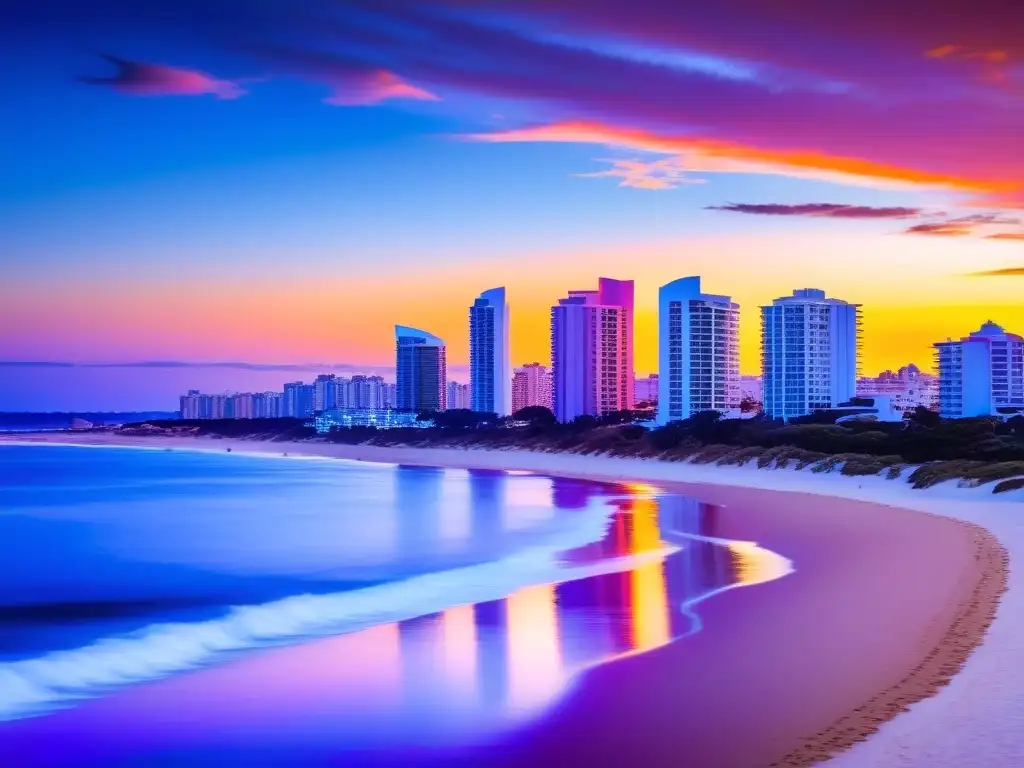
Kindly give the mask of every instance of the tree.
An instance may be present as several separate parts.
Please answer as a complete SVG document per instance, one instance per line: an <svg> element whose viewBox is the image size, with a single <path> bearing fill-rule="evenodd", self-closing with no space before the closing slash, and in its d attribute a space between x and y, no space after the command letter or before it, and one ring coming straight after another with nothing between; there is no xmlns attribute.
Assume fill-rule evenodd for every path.
<svg viewBox="0 0 1024 768"><path fill-rule="evenodd" d="M433 417L435 426L443 429L456 430L471 430L496 422L498 417L495 413L478 412L467 409L452 409L435 413Z"/></svg>
<svg viewBox="0 0 1024 768"><path fill-rule="evenodd" d="M739 408L741 413L748 413L757 412L762 409L762 404L751 396L744 396L741 400Z"/></svg>
<svg viewBox="0 0 1024 768"><path fill-rule="evenodd" d="M716 432L716 428L721 418L722 414L715 410L708 410L695 413L687 420L689 429L692 435L699 440L706 443L712 442Z"/></svg>
<svg viewBox="0 0 1024 768"><path fill-rule="evenodd" d="M937 428L941 423L941 418L938 413L924 406L919 405L914 410L907 418L915 425L928 428Z"/></svg>
<svg viewBox="0 0 1024 768"><path fill-rule="evenodd" d="M553 412L548 408L543 406L536 405L522 408L512 414L512 421L523 422L528 422L535 425L551 425L556 422L556 418Z"/></svg>

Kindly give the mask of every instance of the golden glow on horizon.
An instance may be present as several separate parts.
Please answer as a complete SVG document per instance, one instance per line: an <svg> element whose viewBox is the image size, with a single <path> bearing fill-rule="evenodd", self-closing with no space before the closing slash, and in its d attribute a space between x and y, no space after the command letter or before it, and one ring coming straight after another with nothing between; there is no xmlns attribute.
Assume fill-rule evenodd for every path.
<svg viewBox="0 0 1024 768"><path fill-rule="evenodd" d="M819 287L836 296L863 305L863 370L870 374L912 362L930 368L933 342L964 336L989 318L1016 332L1024 331L1020 277L969 277L969 273L1018 265L1019 243L917 237L900 235L856 238L762 234L686 240L665 244L613 245L585 252L571 251L485 258L449 273L442 282L424 268L406 270L394 279L362 274L290 277L258 275L216 278L197 285L169 277L155 288L152 282L81 273L62 283L12 279L0 300L0 325L31 329L5 340L11 359L37 359L41 348L53 360L240 360L256 363L353 363L393 366L393 325L398 321L426 328L446 339L450 366L465 365L469 359L466 308L482 286L506 284L512 308L513 364L549 360L549 307L570 288L592 284L599 274L636 279L635 366L640 375L657 369L657 288L683 275L699 274L708 292L731 294L741 307L740 337L742 373L759 372L759 306L800 287ZM338 281L345 285L347 301L337 301Z"/></svg>

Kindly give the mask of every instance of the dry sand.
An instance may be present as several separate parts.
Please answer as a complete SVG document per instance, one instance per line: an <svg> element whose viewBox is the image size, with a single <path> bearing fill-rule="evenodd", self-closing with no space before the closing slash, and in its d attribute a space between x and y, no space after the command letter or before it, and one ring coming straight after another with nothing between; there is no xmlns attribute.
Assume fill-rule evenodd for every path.
<svg viewBox="0 0 1024 768"><path fill-rule="evenodd" d="M770 476L784 489L786 472L729 470L649 461L529 453L356 447L319 443L276 443L226 439L125 437L110 433L45 435L44 442L82 443L283 454L440 466L518 469L593 478L652 482L724 507L717 536L755 541L796 561L795 575L754 588L726 593L702 607L705 630L685 641L593 670L553 711L525 731L485 750L444 756L445 763L524 765L589 762L595 765L679 765L714 768L814 765L862 740L912 704L936 694L962 666L992 622L1008 576L1007 552L987 530L975 525L895 507L826 496L828 484L851 487L846 478L818 478L818 495L723 485L730 482L757 486L751 475ZM713 484L677 482L706 478Z"/></svg>

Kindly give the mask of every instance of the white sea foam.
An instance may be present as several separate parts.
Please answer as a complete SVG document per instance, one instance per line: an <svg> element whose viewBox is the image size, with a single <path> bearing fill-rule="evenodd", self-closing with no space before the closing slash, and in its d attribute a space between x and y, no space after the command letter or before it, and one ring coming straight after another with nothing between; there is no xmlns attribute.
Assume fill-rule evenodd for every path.
<svg viewBox="0 0 1024 768"><path fill-rule="evenodd" d="M209 664L230 654L264 646L279 645L325 635L355 631L372 625L409 619L464 604L500 599L523 587L627 570L648 561L662 559L676 549L667 549L575 567L559 566L559 555L565 550L599 540L604 532L611 506L580 516L577 527L498 561L414 577L406 580L341 593L295 596L260 605L235 607L223 618L199 622L154 624L130 634L107 638L77 649L49 653L41 657L0 664L0 720L11 720L45 713L120 686L161 678Z"/></svg>

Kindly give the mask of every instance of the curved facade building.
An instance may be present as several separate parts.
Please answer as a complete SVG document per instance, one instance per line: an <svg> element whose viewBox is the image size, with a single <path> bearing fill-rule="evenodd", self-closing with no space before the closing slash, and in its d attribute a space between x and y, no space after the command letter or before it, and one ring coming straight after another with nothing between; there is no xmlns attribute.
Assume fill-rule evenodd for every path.
<svg viewBox="0 0 1024 768"><path fill-rule="evenodd" d="M425 331L396 324L396 404L398 410L424 412L446 410L446 348L443 340Z"/></svg>
<svg viewBox="0 0 1024 768"><path fill-rule="evenodd" d="M510 338L510 320L505 288L500 287L486 291L479 296L469 310L470 342L470 408L474 411L485 413L495 413L501 417L512 412Z"/></svg>

